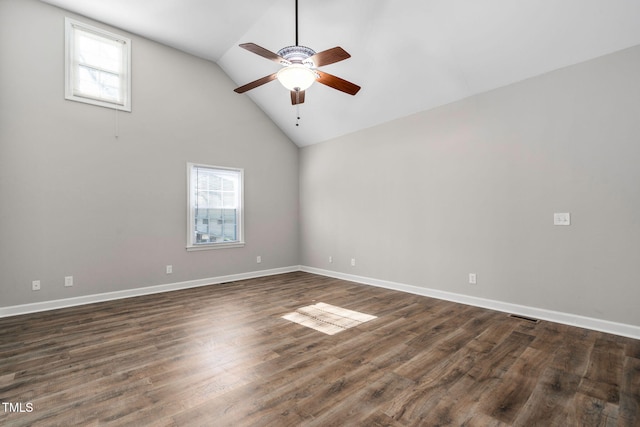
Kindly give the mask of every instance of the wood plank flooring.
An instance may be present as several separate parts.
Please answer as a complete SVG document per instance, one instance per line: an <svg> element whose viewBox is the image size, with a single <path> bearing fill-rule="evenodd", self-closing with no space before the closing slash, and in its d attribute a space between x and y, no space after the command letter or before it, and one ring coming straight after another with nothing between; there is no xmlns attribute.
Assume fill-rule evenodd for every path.
<svg viewBox="0 0 640 427"><path fill-rule="evenodd" d="M543 321L536 324L489 310L298 272L275 276L0 319L0 403L0 425L17 426L352 426L640 426L640 341ZM284 314L319 301L377 316L374 320L331 336L282 319Z"/></svg>

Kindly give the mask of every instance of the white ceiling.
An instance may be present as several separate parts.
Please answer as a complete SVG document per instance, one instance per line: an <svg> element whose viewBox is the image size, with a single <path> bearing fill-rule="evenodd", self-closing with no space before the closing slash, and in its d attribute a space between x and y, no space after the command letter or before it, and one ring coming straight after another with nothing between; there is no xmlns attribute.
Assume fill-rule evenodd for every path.
<svg viewBox="0 0 640 427"><path fill-rule="evenodd" d="M640 0L392 0L299 0L299 43L320 52L339 45L353 56L349 59L320 69L363 86L355 98L317 83L307 90L305 103L300 106L300 126L296 127L296 107L291 105L288 91L275 81L238 96L249 96L299 146L310 145L417 112L430 109L456 100L632 46L640 44ZM238 43L253 42L273 52L295 43L294 0L42 0L49 3L218 63L238 86L278 71L278 65L238 47Z"/></svg>

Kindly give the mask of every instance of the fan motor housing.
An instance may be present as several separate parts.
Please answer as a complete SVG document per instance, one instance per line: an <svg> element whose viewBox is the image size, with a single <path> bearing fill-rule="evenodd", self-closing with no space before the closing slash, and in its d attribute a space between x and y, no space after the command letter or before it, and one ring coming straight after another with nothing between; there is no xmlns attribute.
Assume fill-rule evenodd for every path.
<svg viewBox="0 0 640 427"><path fill-rule="evenodd" d="M316 67L311 59L308 59L317 53L313 49L303 46L288 46L279 50L277 54L288 61L292 63L297 63L302 64L310 68Z"/></svg>

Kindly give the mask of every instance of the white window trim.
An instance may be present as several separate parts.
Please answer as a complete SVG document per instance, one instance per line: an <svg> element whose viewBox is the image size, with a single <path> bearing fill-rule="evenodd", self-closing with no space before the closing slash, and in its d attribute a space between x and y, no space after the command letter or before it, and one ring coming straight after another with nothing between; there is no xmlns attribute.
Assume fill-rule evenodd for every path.
<svg viewBox="0 0 640 427"><path fill-rule="evenodd" d="M186 251L192 251L213 250L218 249L245 247L244 234L244 169L240 168L225 167L209 165L197 163L187 163L187 242ZM238 222L239 227L238 236L238 241L234 242L226 242L198 244L193 244L192 238L194 234L193 207L193 195L191 189L191 172L193 167L199 167L232 171L239 172L239 186L240 190Z"/></svg>
<svg viewBox="0 0 640 427"><path fill-rule="evenodd" d="M131 112L131 40L127 38L67 17L65 17L65 99L104 107L114 109L121 111ZM85 96L77 95L74 92L74 85L73 48L74 39L73 34L74 28L93 33L103 37L122 42L125 46L124 53L124 70L125 70L123 94L123 103L117 103Z"/></svg>

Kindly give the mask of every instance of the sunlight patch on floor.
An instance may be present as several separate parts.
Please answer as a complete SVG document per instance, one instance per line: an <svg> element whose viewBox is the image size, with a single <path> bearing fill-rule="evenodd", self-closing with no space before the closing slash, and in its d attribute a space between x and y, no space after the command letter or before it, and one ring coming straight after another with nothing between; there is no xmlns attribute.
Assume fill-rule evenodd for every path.
<svg viewBox="0 0 640 427"><path fill-rule="evenodd" d="M332 335L363 323L378 318L374 316L320 302L316 304L299 308L295 311L281 317L285 319L327 334Z"/></svg>

